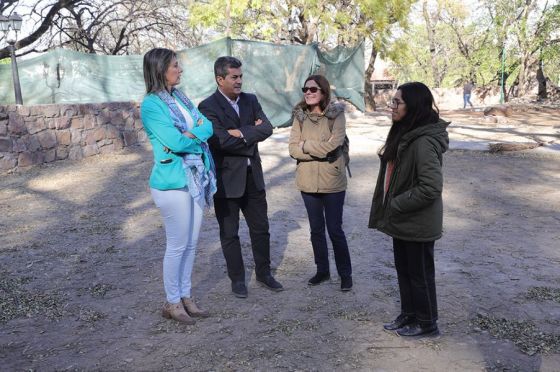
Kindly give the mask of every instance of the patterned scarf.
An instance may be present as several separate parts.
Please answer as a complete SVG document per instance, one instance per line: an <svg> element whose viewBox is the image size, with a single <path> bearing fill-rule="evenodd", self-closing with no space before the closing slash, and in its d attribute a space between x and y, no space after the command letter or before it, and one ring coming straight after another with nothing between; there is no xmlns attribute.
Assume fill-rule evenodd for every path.
<svg viewBox="0 0 560 372"><path fill-rule="evenodd" d="M203 151L202 155L185 153L183 156L183 167L190 181L188 187L190 193L194 200L202 206L212 206L213 194L217 191L215 166L207 142L201 142L201 147ZM173 89L171 94L164 90L156 93L160 99L168 105L175 127L182 133L189 130L186 120L172 95L173 95L184 104L191 115L195 126L201 125L203 120L199 112L189 98L178 89ZM207 161L209 167L206 167L203 158Z"/></svg>

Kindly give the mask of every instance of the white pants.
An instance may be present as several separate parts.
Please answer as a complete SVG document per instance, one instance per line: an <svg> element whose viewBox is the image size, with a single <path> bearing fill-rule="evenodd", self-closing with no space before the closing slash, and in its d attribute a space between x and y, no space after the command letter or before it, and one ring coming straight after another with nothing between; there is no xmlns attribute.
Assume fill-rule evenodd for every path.
<svg viewBox="0 0 560 372"><path fill-rule="evenodd" d="M166 249L163 262L163 278L167 301L172 304L180 303L181 297L191 297L191 276L193 268L197 243L203 215L203 208L194 201L186 187L181 189L163 190L151 189L153 200L160 211L164 221L166 236Z"/></svg>

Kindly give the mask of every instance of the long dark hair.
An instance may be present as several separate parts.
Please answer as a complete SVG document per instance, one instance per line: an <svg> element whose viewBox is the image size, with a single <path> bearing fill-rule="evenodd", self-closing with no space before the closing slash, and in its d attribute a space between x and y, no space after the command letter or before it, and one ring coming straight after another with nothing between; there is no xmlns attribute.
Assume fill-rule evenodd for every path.
<svg viewBox="0 0 560 372"><path fill-rule="evenodd" d="M143 58L143 71L146 88L146 93L153 93L165 90L166 88L166 83L165 74L170 65L172 60L177 57L176 52L165 48L154 48L146 53Z"/></svg>
<svg viewBox="0 0 560 372"><path fill-rule="evenodd" d="M425 84L418 82L410 82L401 85L396 89L401 91L402 98L406 105L406 114L401 120L393 122L385 143L378 153L384 161L391 161L396 159L399 144L403 135L417 128L428 124L435 123L439 120L439 110L435 103L433 96L429 88Z"/></svg>
<svg viewBox="0 0 560 372"><path fill-rule="evenodd" d="M330 102L331 96L330 84L328 80L322 75L311 75L304 81L304 87L307 82L311 80L315 81L321 90L323 96L319 104L322 111L324 111ZM297 106L304 108L309 108L305 101L304 97Z"/></svg>

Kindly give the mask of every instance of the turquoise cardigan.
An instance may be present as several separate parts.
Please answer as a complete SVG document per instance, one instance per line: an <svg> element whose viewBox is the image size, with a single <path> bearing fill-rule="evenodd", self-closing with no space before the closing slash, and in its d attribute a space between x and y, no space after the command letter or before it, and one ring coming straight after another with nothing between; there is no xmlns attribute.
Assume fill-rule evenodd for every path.
<svg viewBox="0 0 560 372"><path fill-rule="evenodd" d="M213 134L212 123L205 117L199 113L204 121L198 126L196 122L194 127L190 132L197 137L192 139L185 136L174 126L169 108L156 94L147 94L141 104L140 113L143 126L152 145L154 157L154 164L149 181L150 187L160 190L178 189L187 186L189 181L183 168L181 155L187 153L202 154L201 142L206 142ZM171 152L165 153L164 147L170 148ZM208 168L207 159L205 163ZM190 111L185 107L188 113Z"/></svg>

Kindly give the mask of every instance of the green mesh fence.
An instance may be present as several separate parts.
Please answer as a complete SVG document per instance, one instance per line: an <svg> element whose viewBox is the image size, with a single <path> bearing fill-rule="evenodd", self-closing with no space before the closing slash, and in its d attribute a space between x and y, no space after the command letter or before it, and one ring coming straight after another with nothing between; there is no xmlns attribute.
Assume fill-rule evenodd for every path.
<svg viewBox="0 0 560 372"><path fill-rule="evenodd" d="M323 73L333 85L335 96L346 99L363 111L365 107L363 98L364 76L364 51L363 44L355 48L339 48L323 54L315 45L298 46L294 45L283 45L225 38L202 46L177 52L184 71L180 88L197 103L214 92L216 88L213 73L213 63L219 56L232 55L243 61L244 82L243 91L256 93L265 111L275 126L289 125L292 107L302 99L301 87L306 77L312 73ZM61 49L57 49L34 58L17 61L24 104L79 103L93 103L123 101L141 101L144 94L144 86L142 70L142 56L137 55L123 56L111 56L87 54ZM0 104L14 104L14 96L11 65L0 65Z"/></svg>

